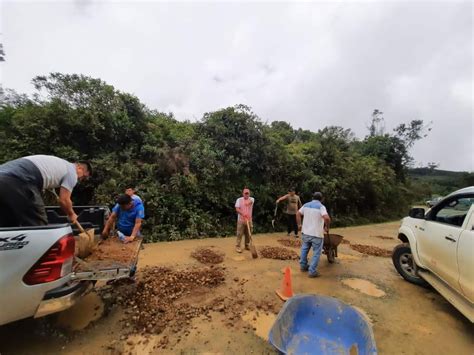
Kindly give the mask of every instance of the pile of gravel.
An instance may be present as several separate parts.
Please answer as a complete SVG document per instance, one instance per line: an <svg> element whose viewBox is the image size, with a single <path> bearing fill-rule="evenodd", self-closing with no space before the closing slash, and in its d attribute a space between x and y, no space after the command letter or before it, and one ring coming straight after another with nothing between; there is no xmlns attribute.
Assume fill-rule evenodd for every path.
<svg viewBox="0 0 474 355"><path fill-rule="evenodd" d="M383 257L391 257L392 255L392 251L391 251L374 246L357 244L350 244L351 248L361 253L368 255Z"/></svg>
<svg viewBox="0 0 474 355"><path fill-rule="evenodd" d="M288 260L295 260L299 259L299 257L297 253L292 250L280 247L262 246L264 247L258 247L258 252L262 257L271 259Z"/></svg>
<svg viewBox="0 0 474 355"><path fill-rule="evenodd" d="M222 262L223 262L225 253L217 252L209 248L203 247L197 249L191 253L191 256L200 262L206 264L218 264Z"/></svg>

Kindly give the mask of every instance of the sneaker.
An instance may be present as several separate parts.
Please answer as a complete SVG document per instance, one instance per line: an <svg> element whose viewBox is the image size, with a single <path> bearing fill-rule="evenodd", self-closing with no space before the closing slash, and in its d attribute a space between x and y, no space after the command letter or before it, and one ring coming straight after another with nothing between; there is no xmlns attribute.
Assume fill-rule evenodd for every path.
<svg viewBox="0 0 474 355"><path fill-rule="evenodd" d="M313 273L309 273L308 276L310 278L316 278L321 276L317 271Z"/></svg>
<svg viewBox="0 0 474 355"><path fill-rule="evenodd" d="M304 272L308 271L309 267L310 266L305 266L307 267L300 267L300 271L303 272Z"/></svg>
<svg viewBox="0 0 474 355"><path fill-rule="evenodd" d="M287 237L290 237L292 235L289 233L287 233Z"/></svg>
<svg viewBox="0 0 474 355"><path fill-rule="evenodd" d="M236 252L241 253L242 253L242 249L240 247L236 247Z"/></svg>

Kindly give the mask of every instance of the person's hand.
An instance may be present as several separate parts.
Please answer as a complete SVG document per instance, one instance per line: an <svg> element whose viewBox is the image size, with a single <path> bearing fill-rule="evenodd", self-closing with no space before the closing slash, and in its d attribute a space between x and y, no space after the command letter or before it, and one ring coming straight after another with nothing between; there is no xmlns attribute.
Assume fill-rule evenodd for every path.
<svg viewBox="0 0 474 355"><path fill-rule="evenodd" d="M101 234L102 239L107 239L109 236L109 231L105 229L104 229Z"/></svg>
<svg viewBox="0 0 474 355"><path fill-rule="evenodd" d="M126 242L124 243L128 243L134 241L135 237L133 236L127 236L129 237L125 237L124 241Z"/></svg>
<svg viewBox="0 0 474 355"><path fill-rule="evenodd" d="M73 213L73 214L68 216L69 219L72 224L75 224L76 223L78 218L77 214Z"/></svg>
<svg viewBox="0 0 474 355"><path fill-rule="evenodd" d="M298 231L301 231L302 230L302 226L300 223L298 226Z"/></svg>

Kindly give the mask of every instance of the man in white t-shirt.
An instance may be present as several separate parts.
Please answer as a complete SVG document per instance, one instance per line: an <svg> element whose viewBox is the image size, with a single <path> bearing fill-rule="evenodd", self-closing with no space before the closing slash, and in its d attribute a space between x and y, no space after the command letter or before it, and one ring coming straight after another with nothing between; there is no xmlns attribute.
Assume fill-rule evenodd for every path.
<svg viewBox="0 0 474 355"><path fill-rule="evenodd" d="M250 232L253 228L252 219L252 214L254 202L254 198L250 196L250 191L248 188L244 188L242 193L243 197L238 198L235 204L235 208L238 215L237 228L237 235L236 250L238 253L242 253L241 247L241 243L242 235L245 234L245 249L250 250L249 246L250 240Z"/></svg>
<svg viewBox="0 0 474 355"><path fill-rule="evenodd" d="M329 229L330 218L324 205L321 203L322 199L322 194L316 191L313 195L313 200L303 205L297 214L297 220L298 228L302 230L302 242L300 262L300 268L303 272L308 271L308 276L313 278L319 276L317 269L323 245L324 237L324 231ZM309 267L307 256L312 246L313 250L313 255ZM301 217L304 216L303 221L303 225L301 225Z"/></svg>
<svg viewBox="0 0 474 355"><path fill-rule="evenodd" d="M58 157L47 155L33 155L10 161L0 165L0 227L31 226L45 225L48 223L41 191L59 188L59 205L73 224L78 218L72 207L71 194L78 181L86 178L92 174L92 169L90 163L86 162L71 163Z"/></svg>

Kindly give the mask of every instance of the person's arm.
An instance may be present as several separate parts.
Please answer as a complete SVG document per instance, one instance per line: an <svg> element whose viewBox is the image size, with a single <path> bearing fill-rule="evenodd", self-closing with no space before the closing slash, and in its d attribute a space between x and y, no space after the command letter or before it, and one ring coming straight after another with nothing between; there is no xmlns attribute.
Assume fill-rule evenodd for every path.
<svg viewBox="0 0 474 355"><path fill-rule="evenodd" d="M324 228L327 233L329 230L329 228L331 220L329 215L327 214L322 216L324 221Z"/></svg>
<svg viewBox="0 0 474 355"><path fill-rule="evenodd" d="M139 232L141 228L142 223L142 219L140 218L136 218L134 227L132 231L132 234L128 237L124 239L127 241L132 241L135 239Z"/></svg>
<svg viewBox="0 0 474 355"><path fill-rule="evenodd" d="M116 219L117 215L115 212L112 212L107 221L101 234L104 239L108 237L110 230L111 226L112 226Z"/></svg>
<svg viewBox="0 0 474 355"><path fill-rule="evenodd" d="M235 208L237 213L244 219L242 220L246 220L246 217L242 211L240 207L237 207Z"/></svg>
<svg viewBox="0 0 474 355"><path fill-rule="evenodd" d="M298 209L302 207L302 203L300 198L298 195Z"/></svg>
<svg viewBox="0 0 474 355"><path fill-rule="evenodd" d="M241 208L240 207L240 203L239 198L236 202L235 207L235 211L236 209L237 214L241 216L243 220L245 220L245 216Z"/></svg>
<svg viewBox="0 0 474 355"><path fill-rule="evenodd" d="M300 230L301 232L302 226L302 215L300 211L299 210L296 214L296 219L299 232Z"/></svg>
<svg viewBox="0 0 474 355"><path fill-rule="evenodd" d="M276 202L277 204L282 201L287 199L289 195L290 194L285 194L287 195L282 196L276 200Z"/></svg>
<svg viewBox="0 0 474 355"><path fill-rule="evenodd" d="M61 208L67 216L71 223L76 223L78 217L76 213L74 211L72 206L71 195L71 191L61 186L59 196L59 201L58 201Z"/></svg>

